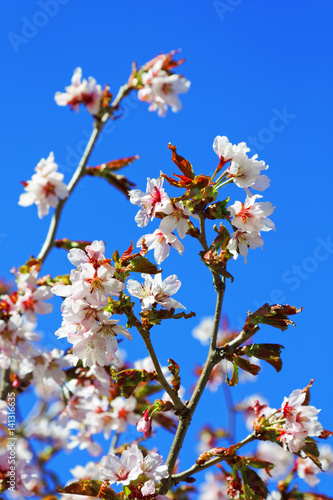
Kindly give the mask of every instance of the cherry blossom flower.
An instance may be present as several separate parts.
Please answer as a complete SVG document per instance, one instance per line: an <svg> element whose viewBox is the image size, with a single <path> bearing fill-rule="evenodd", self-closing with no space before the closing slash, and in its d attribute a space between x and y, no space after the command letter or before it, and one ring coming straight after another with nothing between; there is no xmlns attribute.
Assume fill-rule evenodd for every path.
<svg viewBox="0 0 333 500"><path fill-rule="evenodd" d="M281 409L281 413L285 420L280 430L280 434L278 438L283 445L283 447L291 452L296 453L305 445L307 436L313 437L318 436L322 433L323 429L322 425L318 421L318 414L320 410L318 410L313 406L308 406L303 404L305 400L306 396L305 392L298 389L293 391L289 397L284 399Z"/></svg>
<svg viewBox="0 0 333 500"><path fill-rule="evenodd" d="M239 229L232 234L227 246L227 248L232 255L234 259L237 259L239 254L243 256L246 264L247 262L248 248L255 249L259 247L262 248L264 242L260 235L261 234L254 233L247 231L243 231Z"/></svg>
<svg viewBox="0 0 333 500"><path fill-rule="evenodd" d="M124 288L124 284L118 280L113 278L115 268L108 264L103 264L96 269L91 263L85 263L79 266L78 270L72 270L70 276L71 285L56 285L51 289L54 294L66 297L70 296L72 300L83 299L89 300L90 303L103 306L107 304L107 299L108 295L119 296L119 294Z"/></svg>
<svg viewBox="0 0 333 500"><path fill-rule="evenodd" d="M64 106L68 105L72 108L70 109L78 112L79 108L79 104L84 104L91 115L97 115L100 109L103 92L101 86L96 84L96 80L92 77L89 77L88 80L84 79L81 82L82 74L82 69L78 66L74 71L70 86L65 87L66 93L56 92L55 97L56 103L60 106Z"/></svg>
<svg viewBox="0 0 333 500"><path fill-rule="evenodd" d="M143 86L145 86L138 91L138 98L142 101L150 103L149 111L153 111L157 110L159 116L164 117L167 111L167 107L170 106L173 112L178 112L182 107L182 105L178 95L187 92L190 87L190 82L182 76L177 74L170 74L162 68L163 64L163 60L159 58L152 67L142 74L141 78Z"/></svg>
<svg viewBox="0 0 333 500"><path fill-rule="evenodd" d="M116 338L116 334L122 334L131 341L132 337L128 331L121 325L117 324L119 320L114 320L108 319L102 324L97 324L93 326L87 331L75 332L67 331L68 337L68 341L73 344L73 354L77 361L81 359L84 367L93 365L93 363L97 363L102 366L112 361L116 356L118 345Z"/></svg>
<svg viewBox="0 0 333 500"><path fill-rule="evenodd" d="M261 171L268 168L264 161L257 161L258 154L250 158L246 154L249 150L245 142L234 145L230 143L226 136L217 136L214 141L213 148L220 160L219 169L223 168L226 163L231 162L225 172L228 178L231 178L238 187L246 188L250 187L257 190L262 191L268 187L270 182L269 178L265 175L261 175Z"/></svg>
<svg viewBox="0 0 333 500"><path fill-rule="evenodd" d="M182 201L173 204L169 203L161 210L165 214L170 214L165 217L162 220L159 227L162 232L166 233L170 233L177 229L180 238L184 238L189 227L189 216L193 215L193 217L198 218L197 214L192 214L189 208L185 206Z"/></svg>
<svg viewBox="0 0 333 500"><path fill-rule="evenodd" d="M108 455L103 457L101 463L101 477L107 479L111 485L116 482L117 484L128 485L137 479L141 476L149 479L140 485L141 494L146 495L152 495L156 492L155 482L159 482L164 478L168 477L168 469L166 465L162 465L163 459L158 453L150 452L144 457L137 444L133 444L123 451L120 458L113 454ZM163 499L167 497L162 496L159 498Z"/></svg>
<svg viewBox="0 0 333 500"><path fill-rule="evenodd" d="M333 473L333 450L331 446L326 444L319 447L320 456L319 458L322 465L324 471L331 473Z"/></svg>
<svg viewBox="0 0 333 500"><path fill-rule="evenodd" d="M78 465L71 469L70 470L71 473L76 480L85 479L99 479L101 474L100 467L95 463L90 461L84 466Z"/></svg>
<svg viewBox="0 0 333 500"><path fill-rule="evenodd" d="M297 465L297 473L300 478L304 479L304 481L312 487L316 486L321 480L316 476L323 471L309 458L298 458L296 463Z"/></svg>
<svg viewBox="0 0 333 500"><path fill-rule="evenodd" d="M210 340L213 328L214 322L214 318L212 317L204 317L199 324L192 331L192 336L197 339L199 340L202 345L208 345Z"/></svg>
<svg viewBox="0 0 333 500"><path fill-rule="evenodd" d="M245 142L240 143L236 145L231 144L226 136L218 136L214 139L213 146L214 151L218 156L221 162L226 163L231 160L237 155L240 157L246 154L250 150L247 146Z"/></svg>
<svg viewBox="0 0 333 500"><path fill-rule="evenodd" d="M7 321L0 319L0 351L3 357L7 357L9 361L15 349L14 347L16 344L17 336L22 326L22 317L18 314L14 314L9 317ZM2 362L0 364L2 367Z"/></svg>
<svg viewBox="0 0 333 500"><path fill-rule="evenodd" d="M149 480L145 482L141 489L141 492L143 496L153 495L155 492L156 491L155 487L155 483L153 480Z"/></svg>
<svg viewBox="0 0 333 500"><path fill-rule="evenodd" d="M205 481L199 485L200 492L198 500L230 500L230 497L227 492L227 484L218 479L213 473L209 472L205 474Z"/></svg>
<svg viewBox="0 0 333 500"><path fill-rule="evenodd" d="M267 500L282 500L282 496L280 492L276 491L273 491L268 495Z"/></svg>
<svg viewBox="0 0 333 500"><path fill-rule="evenodd" d="M45 385L51 385L55 383L60 386L64 384L66 380L66 375L63 370L63 368L68 368L71 366L68 360L63 356L64 352L56 348L49 352L42 353L38 356L34 357L34 364L33 377L35 382L41 382Z"/></svg>
<svg viewBox="0 0 333 500"><path fill-rule="evenodd" d="M149 452L144 458L141 451L139 449L138 456L138 460L137 464L131 473L138 476L143 474L145 476L157 482L169 476L167 465L163 465L163 457L155 452Z"/></svg>
<svg viewBox="0 0 333 500"><path fill-rule="evenodd" d="M174 299L170 298L170 296L176 293L180 288L181 284L176 275L171 275L162 282L161 274L156 274L153 279L149 274L142 274L142 279L143 277L146 283L141 284L137 281L130 279L127 283L127 289L131 295L139 298L141 303L142 309L144 311L150 310L155 303L161 305L164 309L179 308L185 309L184 306Z"/></svg>
<svg viewBox="0 0 333 500"><path fill-rule="evenodd" d="M41 219L49 213L50 207L56 208L60 199L65 199L68 195L68 190L66 185L63 181L64 175L56 171L58 167L54 161L54 155L52 151L46 160L43 158L35 168L36 174L34 174L30 180L24 183L24 187L25 193L21 194L18 204L25 207L33 204L34 202L37 206L38 212L38 217Z"/></svg>
<svg viewBox="0 0 333 500"><path fill-rule="evenodd" d="M137 243L137 247L141 247L145 239L145 244L148 249L154 249L154 257L157 264L161 264L169 255L171 246L177 250L179 254L182 254L184 250L184 246L173 233L165 233L158 229L153 232L155 233L145 235L140 238Z"/></svg>
<svg viewBox="0 0 333 500"><path fill-rule="evenodd" d="M113 422L111 428L119 433L121 432L125 432L127 428L127 424L136 425L138 418L138 414L135 414L134 411L136 407L136 399L133 397L131 397L126 400L121 397L116 397L111 403L111 407L113 410Z"/></svg>
<svg viewBox="0 0 333 500"><path fill-rule="evenodd" d="M318 414L320 410L317 409L313 406L303 405L307 393L298 389L292 392L289 398L285 398L281 407L283 416L286 418L286 426L292 426L296 429L308 431L310 436L319 436L323 430L322 426L318 421Z"/></svg>
<svg viewBox="0 0 333 500"><path fill-rule="evenodd" d="M143 415L140 420L136 423L138 433L139 432L143 432L145 437L149 437L151 435L152 431L152 420L150 416L149 415L148 410L143 411Z"/></svg>
<svg viewBox="0 0 333 500"><path fill-rule="evenodd" d="M153 220L157 211L162 213L169 203L170 201L168 196L163 187L164 180L161 176L157 179L152 179L148 178L147 181L146 193L137 189L129 190L130 202L141 207L138 213L136 214L135 219L139 227L144 227L149 223L149 219Z"/></svg>
<svg viewBox="0 0 333 500"><path fill-rule="evenodd" d="M89 263L95 266L101 265L105 259L104 252L105 254L105 246L103 241L98 241L96 240L91 243L92 244L85 247L85 251L81 249L77 248L72 249L68 252L67 256L71 263L76 267L80 266L82 264Z"/></svg>
<svg viewBox="0 0 333 500"><path fill-rule="evenodd" d="M274 468L269 471L270 475L275 478L278 477L286 476L294 461L293 454L285 450L280 446L275 443L268 441L259 441L257 449L256 455L263 460L270 462L274 464ZM268 474L267 477L268 480Z"/></svg>
<svg viewBox="0 0 333 500"><path fill-rule="evenodd" d="M247 231L251 233L260 233L260 231L268 231L275 228L274 224L270 219L266 218L274 212L274 208L270 202L256 202L257 199L263 197L260 195L247 196L244 204L238 201L237 201L232 205L228 207L228 209L232 217L232 225L243 231Z"/></svg>
<svg viewBox="0 0 333 500"><path fill-rule="evenodd" d="M128 485L130 481L136 479L139 475L131 473L136 466L142 455L137 445L134 444L124 450L120 458L113 454L108 455L103 457L101 461L101 476L109 481L111 485L116 482L117 484Z"/></svg>
<svg viewBox="0 0 333 500"><path fill-rule="evenodd" d="M265 175L260 174L261 170L266 170L268 167L264 161L258 161L257 159L258 155L255 155L251 158L244 154L238 154L234 155L230 165L227 169L228 177L232 178L238 187L247 188L251 187L253 189L261 191L265 190L270 184L270 179Z"/></svg>
<svg viewBox="0 0 333 500"><path fill-rule="evenodd" d="M35 323L37 319L36 313L43 315L48 314L52 312L53 308L52 304L44 302L46 300L52 298L52 293L50 287L45 286L41 286L34 290L28 288L24 294L18 296L17 305L18 309L23 313L24 313L28 321Z"/></svg>

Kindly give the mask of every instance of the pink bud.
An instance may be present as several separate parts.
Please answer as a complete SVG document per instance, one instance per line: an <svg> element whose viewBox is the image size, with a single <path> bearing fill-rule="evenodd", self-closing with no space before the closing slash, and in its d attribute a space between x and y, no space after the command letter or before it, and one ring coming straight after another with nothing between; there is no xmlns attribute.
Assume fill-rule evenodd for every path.
<svg viewBox="0 0 333 500"><path fill-rule="evenodd" d="M148 410L144 410L142 418L137 422L137 431L139 432L143 432L145 437L149 437L150 436L152 431L152 427L151 418L149 417Z"/></svg>

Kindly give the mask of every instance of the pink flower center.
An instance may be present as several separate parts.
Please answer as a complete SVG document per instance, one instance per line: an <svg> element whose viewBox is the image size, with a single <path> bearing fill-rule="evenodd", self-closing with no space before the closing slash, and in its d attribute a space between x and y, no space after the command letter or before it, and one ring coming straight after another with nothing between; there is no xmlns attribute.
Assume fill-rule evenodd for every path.
<svg viewBox="0 0 333 500"><path fill-rule="evenodd" d="M116 474L116 478L117 477L119 481L121 481L127 478L129 474L129 470L128 472L123 466L121 466Z"/></svg>
<svg viewBox="0 0 333 500"><path fill-rule="evenodd" d="M243 223L244 223L248 222L246 221L254 217L252 213L251 212L251 208L253 207L246 208L245 209L244 204L242 204L242 209L235 215L238 217L242 219Z"/></svg>
<svg viewBox="0 0 333 500"><path fill-rule="evenodd" d="M48 197L50 195L55 195L55 187L52 183L48 182L43 189L43 191L46 197Z"/></svg>
<svg viewBox="0 0 333 500"><path fill-rule="evenodd" d="M294 412L294 407L290 406L288 402L287 402L284 407L283 410L283 414L285 418L293 416Z"/></svg>
<svg viewBox="0 0 333 500"><path fill-rule="evenodd" d="M35 301L33 299L29 298L30 299L27 299L23 302L25 309L34 310Z"/></svg>
<svg viewBox="0 0 333 500"><path fill-rule="evenodd" d="M121 408L118 413L118 417L122 419L126 419L126 417L128 413L126 409L125 408Z"/></svg>
<svg viewBox="0 0 333 500"><path fill-rule="evenodd" d="M158 190L155 186L151 195L152 199L152 201L153 207L156 203L160 203L161 201L161 194L159 190Z"/></svg>
<svg viewBox="0 0 333 500"><path fill-rule="evenodd" d="M171 84L167 83L164 83L161 88L162 93L167 94L173 93Z"/></svg>

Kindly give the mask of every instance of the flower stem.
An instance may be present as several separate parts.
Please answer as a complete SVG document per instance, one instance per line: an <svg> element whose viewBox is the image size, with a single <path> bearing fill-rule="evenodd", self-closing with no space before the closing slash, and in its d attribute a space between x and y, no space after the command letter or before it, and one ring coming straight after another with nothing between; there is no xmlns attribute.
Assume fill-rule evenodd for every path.
<svg viewBox="0 0 333 500"><path fill-rule="evenodd" d="M215 185L215 189L217 189L217 190L230 183L234 181L233 178L231 178L226 181L218 185L218 184Z"/></svg>
<svg viewBox="0 0 333 500"><path fill-rule="evenodd" d="M149 331L147 331L143 326L136 325L137 328L143 340L151 358L156 372L158 376L158 380L171 399L177 412L184 413L188 413L187 407L183 403L178 396L176 391L174 391L167 381L163 373L155 352L154 348L151 342Z"/></svg>

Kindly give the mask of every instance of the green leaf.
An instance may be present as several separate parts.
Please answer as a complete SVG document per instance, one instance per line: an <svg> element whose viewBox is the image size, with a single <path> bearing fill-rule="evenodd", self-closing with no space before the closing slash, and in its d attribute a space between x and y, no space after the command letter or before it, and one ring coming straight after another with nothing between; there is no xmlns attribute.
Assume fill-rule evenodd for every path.
<svg viewBox="0 0 333 500"><path fill-rule="evenodd" d="M264 482L258 474L247 466L240 468L240 473L242 478L244 493L244 500L262 500L267 498L268 492L267 488Z"/></svg>
<svg viewBox="0 0 333 500"><path fill-rule="evenodd" d="M162 386L158 384L153 384L149 385L144 385L138 388L136 393L136 397L138 400L143 399L147 398L146 397L161 391L162 390L163 390Z"/></svg>
<svg viewBox="0 0 333 500"><path fill-rule="evenodd" d="M130 272L136 272L155 275L162 272L162 270L159 270L157 266L149 261L146 257L140 256L136 256L131 262Z"/></svg>
<svg viewBox="0 0 333 500"><path fill-rule="evenodd" d="M260 469L264 469L267 471L268 471L276 466L272 463L258 458L256 457L245 457L245 461L246 465L248 465L252 467Z"/></svg>
<svg viewBox="0 0 333 500"><path fill-rule="evenodd" d="M230 216L230 212L227 209L227 205L229 202L230 198L229 197L225 200L216 202L212 205L211 205L205 210L204 214L206 218L214 220L215 219L224 219L229 220Z"/></svg>
<svg viewBox="0 0 333 500"><path fill-rule="evenodd" d="M157 375L156 372L147 372L146 370L126 369L128 370L123 370L118 373L111 369L111 375L117 387L121 387L121 395L126 398L129 398L133 393L139 384L143 382L147 383L153 380L156 380Z"/></svg>
<svg viewBox="0 0 333 500"><path fill-rule="evenodd" d="M303 447L302 450L307 456L309 458L322 470L323 470L322 465L319 459L320 454L318 448L317 444L313 438L309 437L306 438L306 443Z"/></svg>

